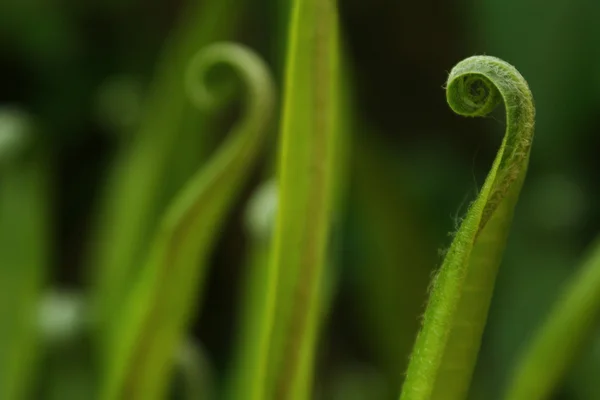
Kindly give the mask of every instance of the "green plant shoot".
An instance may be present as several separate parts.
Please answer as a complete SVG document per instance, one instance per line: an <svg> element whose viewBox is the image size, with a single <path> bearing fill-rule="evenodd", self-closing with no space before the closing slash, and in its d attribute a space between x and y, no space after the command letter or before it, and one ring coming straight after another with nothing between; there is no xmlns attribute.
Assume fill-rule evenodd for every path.
<svg viewBox="0 0 600 400"><path fill-rule="evenodd" d="M466 397L478 353L496 276L506 242L514 210L526 173L533 136L535 111L531 92L525 80L515 68L500 59L486 56L474 56L461 61L450 72L446 89L447 100L453 111L460 115L472 117L488 115L499 103L504 102L506 114L506 131L499 150L479 195L471 205L454 238L438 273L433 282L429 301L422 327L413 350L400 400L461 400Z"/></svg>
<svg viewBox="0 0 600 400"><path fill-rule="evenodd" d="M139 278L111 326L107 352L113 357L104 367L106 376L101 398L105 400L124 399L150 400L163 398L171 376L172 362L176 350L182 341L191 314L196 308L200 300L209 252L217 237L226 213L248 174L262 147L272 117L274 104L274 86L267 67L260 58L248 49L235 44L219 43L204 49L194 57L187 73L186 83L192 102L204 108L222 103L222 99L209 84L208 77L218 67L226 68L238 75L245 90L245 113L241 122L233 128L230 136L205 167L196 173L167 210L158 228Z"/></svg>

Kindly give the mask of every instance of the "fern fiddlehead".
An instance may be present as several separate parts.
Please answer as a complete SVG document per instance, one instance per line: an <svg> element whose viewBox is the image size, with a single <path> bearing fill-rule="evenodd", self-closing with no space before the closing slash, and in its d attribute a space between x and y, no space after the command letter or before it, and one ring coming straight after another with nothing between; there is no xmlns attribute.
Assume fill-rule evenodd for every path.
<svg viewBox="0 0 600 400"><path fill-rule="evenodd" d="M115 357L105 365L107 377L103 389L101 399L160 399L165 393L174 352L184 336L185 329L201 295L208 255L225 215L259 153L267 133L274 105L274 86L267 67L261 59L250 50L236 44L218 43L203 50L193 58L186 78L187 88L192 101L203 108L220 104L219 97L207 83L209 73L219 66L229 68L240 80L245 91L245 114L239 124L233 127L229 137L204 168L194 175L168 208L157 230L139 278L112 326L108 350Z"/></svg>
<svg viewBox="0 0 600 400"><path fill-rule="evenodd" d="M477 356L491 298L495 279L505 245L513 213L526 173L533 136L535 112L532 95L525 80L514 67L499 59L487 56L474 56L461 61L450 72L446 88L447 100L453 111L460 115L472 117L488 115L502 101L506 107L506 131L499 150L481 191L470 207L457 232L433 284L428 306L424 316L423 326L415 345L400 400L425 400L432 399L459 400L466 396Z"/></svg>

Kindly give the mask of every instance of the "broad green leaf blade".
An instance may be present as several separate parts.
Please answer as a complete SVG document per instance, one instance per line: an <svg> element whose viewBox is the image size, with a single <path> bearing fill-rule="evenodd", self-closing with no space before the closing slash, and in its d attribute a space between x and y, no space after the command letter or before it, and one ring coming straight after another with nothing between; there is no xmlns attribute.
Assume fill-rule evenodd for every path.
<svg viewBox="0 0 600 400"><path fill-rule="evenodd" d="M471 205L453 240L442 265L432 284L432 290L423 323L413 351L400 400L427 400L431 399L458 400L466 397L478 353L496 276L506 242L514 210L526 173L533 134L535 112L531 93L525 80L514 67L494 57L473 56L457 64L450 73L447 85L447 101L456 113L466 116L486 116L501 102L505 102L507 130L492 167L478 196Z"/></svg>
<svg viewBox="0 0 600 400"><path fill-rule="evenodd" d="M111 360L104 365L105 380L100 399L138 399L142 400L162 399L171 375L174 351L183 339L190 315L197 309L201 296L208 255L217 237L226 213L248 174L261 149L272 116L274 101L274 87L266 65L251 50L235 44L222 43L211 46L200 52L192 61L187 77L192 100L200 106L214 105L218 100L207 84L207 77L216 66L228 67L240 78L246 92L246 112L241 122L233 128L230 136L205 167L198 171L170 206L161 222L138 280L111 325L108 345L105 350Z"/></svg>
<svg viewBox="0 0 600 400"><path fill-rule="evenodd" d="M48 270L49 250L49 162L35 138L31 118L16 110L3 110L0 114L0 399L17 399L29 397L37 360L38 338L35 320L42 289Z"/></svg>
<svg viewBox="0 0 600 400"><path fill-rule="evenodd" d="M146 101L143 105L142 116L139 129L117 155L107 183L107 187L98 214L98 227L88 262L93 281L92 302L93 312L101 328L120 305L139 272L139 266L143 263L147 246L167 205L208 156L215 138L211 133L213 121L206 113L200 113L190 105L181 80L190 59L197 50L215 41L230 38L244 9L245 1L229 0L212 0L208 1L188 0L189 4L183 11L180 23L169 39L160 60Z"/></svg>
<svg viewBox="0 0 600 400"><path fill-rule="evenodd" d="M600 242L597 242L581 268L566 288L560 299L541 328L533 338L531 343L525 351L514 373L513 379L506 394L506 400L540 400L550 398L586 345L597 331L598 320L600 319Z"/></svg>
<svg viewBox="0 0 600 400"><path fill-rule="evenodd" d="M311 396L313 364L321 301L321 292L332 213L337 150L336 146L339 130L339 46L336 2L327 0L294 0L288 41L278 173L279 205L267 282L266 311L262 332L258 344L260 357L258 361L256 378L247 398L258 400L273 397L279 399L305 399ZM275 393L265 386L274 377Z"/></svg>

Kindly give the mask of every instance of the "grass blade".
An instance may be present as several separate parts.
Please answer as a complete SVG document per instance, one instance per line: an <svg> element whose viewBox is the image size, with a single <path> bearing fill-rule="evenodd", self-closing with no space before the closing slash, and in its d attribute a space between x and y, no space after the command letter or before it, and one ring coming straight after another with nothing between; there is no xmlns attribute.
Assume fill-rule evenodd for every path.
<svg viewBox="0 0 600 400"><path fill-rule="evenodd" d="M261 185L251 199L246 210L246 217L248 234L250 238L250 247L245 268L240 303L239 321L235 329L236 335L233 359L227 385L226 398L231 399L248 399L248 387L252 387L260 378L260 371L253 367L264 361L265 354L261 353L261 349L257 345L263 332L266 314L265 304L268 298L268 290L269 258L278 203L278 196L276 183L274 179L270 179ZM317 323L317 331L322 327L325 317L330 311L338 284L338 272L331 267L335 263L330 260L334 257L329 256L321 284L323 285L318 308L320 313ZM275 374L270 374L263 384L266 388L266 392L270 393L274 388ZM275 337L281 338L285 330L280 318L276 318ZM271 353L268 360L277 360L277 354Z"/></svg>
<svg viewBox="0 0 600 400"><path fill-rule="evenodd" d="M477 357L498 268L502 257L514 210L526 173L533 134L535 112L531 93L525 80L514 67L494 57L475 56L458 63L450 73L447 85L447 101L456 113L466 116L485 116L503 101L506 112L506 133L491 169L479 194L470 207L458 230L434 281L422 328L416 340L400 400L422 400L431 399L458 400L466 397Z"/></svg>
<svg viewBox="0 0 600 400"><path fill-rule="evenodd" d="M220 43L211 46L200 52L193 60L187 77L192 99L201 106L219 103L206 82L209 73L218 65L232 69L241 80L246 89L246 110L243 120L233 128L231 135L205 167L192 178L168 209L158 229L139 279L112 325L107 352L113 359L105 366L106 380L101 399L137 399L150 400L163 398L171 374L173 354L183 339L186 325L200 298L208 254L218 234L219 228L230 205L258 155L267 132L274 105L274 87L266 65L250 50L236 44Z"/></svg>
<svg viewBox="0 0 600 400"><path fill-rule="evenodd" d="M279 202L272 252L267 278L263 331L260 335L256 378L247 398L259 400L273 396L278 399L304 399L310 397L316 336L318 330L327 246L331 222L337 150L336 146L339 129L339 47L336 2L320 0L297 0L293 2L285 76L284 101L278 172ZM272 378L275 383L275 393L265 386Z"/></svg>
<svg viewBox="0 0 600 400"><path fill-rule="evenodd" d="M35 320L44 282L47 275L49 255L49 190L48 159L35 141L31 118L15 110L3 110L0 116L0 355L0 399L18 399L28 397L35 366L39 339Z"/></svg>
<svg viewBox="0 0 600 400"><path fill-rule="evenodd" d="M600 315L600 241L594 246L592 251L577 274L566 288L560 300L553 309L545 323L537 333L524 353L516 369L506 397L507 400L536 400L549 399L583 349L597 331L597 325Z"/></svg>

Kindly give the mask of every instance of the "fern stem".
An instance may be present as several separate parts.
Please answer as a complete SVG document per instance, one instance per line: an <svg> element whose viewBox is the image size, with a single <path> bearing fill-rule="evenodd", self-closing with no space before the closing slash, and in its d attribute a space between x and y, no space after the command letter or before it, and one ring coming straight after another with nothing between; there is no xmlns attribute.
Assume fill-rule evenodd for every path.
<svg viewBox="0 0 600 400"><path fill-rule="evenodd" d="M448 104L458 114L471 117L488 115L499 103L504 102L506 114L506 132L499 150L481 191L470 207L453 241L433 284L428 306L424 316L423 326L415 344L400 400L462 400L466 396L477 357L497 272L505 245L515 205L526 173L532 139L535 113L532 96L525 80L514 67L494 57L474 56L462 61L453 68L449 76L446 91Z"/></svg>

